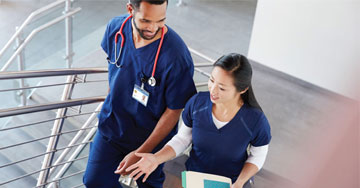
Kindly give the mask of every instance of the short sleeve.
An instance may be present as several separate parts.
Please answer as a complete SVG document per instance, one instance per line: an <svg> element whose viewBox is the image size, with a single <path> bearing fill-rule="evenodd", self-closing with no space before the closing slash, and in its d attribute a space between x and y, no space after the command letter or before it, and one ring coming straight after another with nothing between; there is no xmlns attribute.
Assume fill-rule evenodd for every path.
<svg viewBox="0 0 360 188"><path fill-rule="evenodd" d="M197 96L198 95L194 95L186 104L183 112L182 113L182 119L185 125L192 128L192 118L193 110Z"/></svg>
<svg viewBox="0 0 360 188"><path fill-rule="evenodd" d="M193 79L193 66L180 66L177 64L184 63L184 64L187 62L176 62L171 71L170 74L166 80L166 87L165 96L167 107L171 109L183 109L186 103L196 92L196 88Z"/></svg>
<svg viewBox="0 0 360 188"><path fill-rule="evenodd" d="M106 27L106 29L104 33L103 38L101 42L101 46L104 51L108 56L111 60L114 50L114 42L116 33L117 33L124 21L128 16L128 14L126 14L116 17L115 17L109 21Z"/></svg>
<svg viewBox="0 0 360 188"><path fill-rule="evenodd" d="M256 147L266 145L270 143L271 137L271 132L269 123L265 115L263 113L259 118L256 124L255 129L255 133L253 139L250 141L251 145L255 146Z"/></svg>

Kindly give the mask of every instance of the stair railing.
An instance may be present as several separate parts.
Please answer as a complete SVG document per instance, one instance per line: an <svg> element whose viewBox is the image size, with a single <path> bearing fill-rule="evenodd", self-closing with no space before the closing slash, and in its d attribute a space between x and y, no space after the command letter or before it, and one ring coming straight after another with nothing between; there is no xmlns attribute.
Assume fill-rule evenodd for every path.
<svg viewBox="0 0 360 188"><path fill-rule="evenodd" d="M29 71L7 72L0 72L0 80L35 78L39 78L55 76L67 76L67 82L63 83L65 86L61 100L61 101L42 104L24 106L5 109L0 110L0 118L51 110L58 109L56 118L48 120L40 120L40 121L2 129L0 129L0 132L39 124L39 123L55 121L50 136L47 136L27 141L6 146L0 147L0 151L6 149L35 142L39 142L40 140L49 139L46 152L39 155L37 155L6 164L0 166L0 169L6 167L39 157L44 156L44 158L41 169L29 173L0 183L0 187L4 185L35 174L39 173L39 177L37 182L36 187L44 187L47 185L51 184L56 187L56 183L65 178L63 177L64 173L73 162L79 160L77 157L79 153L89 141L98 127L89 125L96 119L96 114L100 111L102 104L106 96L91 97L75 99L71 99L72 94L75 84L97 82L105 82L108 80L101 80L89 81L77 79L79 75L97 74L102 73L107 73L107 68L73 68L69 69L61 69L49 70ZM65 113L68 107L79 106L101 102L94 111L86 114L92 114L90 116L80 129L77 129L65 132L61 131L65 119L71 117ZM57 148L58 141L61 135L67 134L77 132L77 133L66 147L61 148ZM56 168L62 166L61 170L57 172L56 176L51 181L47 181ZM55 163L51 163L54 159L54 153L60 150L64 152L58 158ZM91 129L87 136L82 140L81 144L76 144L87 129ZM63 161L70 151L74 146L78 147L65 162ZM56 86L60 84L46 85L46 87ZM27 88L15 88L12 90L29 89ZM13 91L10 89L5 89L4 91ZM34 86L37 87L45 87L43 86Z"/></svg>
<svg viewBox="0 0 360 188"><path fill-rule="evenodd" d="M4 55L5 51L9 48L14 41L16 42L16 46L15 51L2 67L0 70L0 72L6 71L12 64L17 57L18 61L18 71L24 70L25 64L24 53L24 49L36 34L45 29L50 27L55 24L65 19L65 41L66 53L65 60L68 68L70 68L72 64L74 54L72 45L73 41L72 36L72 16L77 13L82 9L79 8L72 9L71 5L72 0L58 0L33 12L27 18L20 27L16 27L16 31L10 39L0 51L0 59ZM35 18L39 17L39 15L57 7L62 4L64 4L64 8L63 15L56 18L36 28L23 40L23 31L31 22ZM25 107L27 100L25 90L22 90L18 93L21 97L21 104ZM20 79L20 86L22 89L26 85L24 80ZM42 18L46 15L41 15Z"/></svg>

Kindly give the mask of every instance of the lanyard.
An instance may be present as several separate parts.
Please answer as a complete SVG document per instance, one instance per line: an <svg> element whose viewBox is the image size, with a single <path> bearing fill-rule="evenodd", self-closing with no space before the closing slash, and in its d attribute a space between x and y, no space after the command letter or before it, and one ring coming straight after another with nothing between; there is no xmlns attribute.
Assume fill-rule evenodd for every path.
<svg viewBox="0 0 360 188"><path fill-rule="evenodd" d="M117 64L119 58L120 58L124 44L124 36L122 32L125 24L132 16L131 14L130 16L126 18L124 22L122 24L118 32L116 33L115 38L115 59L114 63L113 61L112 63L108 57L108 62L112 64L114 64L119 68L123 67L122 66ZM161 38L157 51L155 58L152 72L151 76L148 80L148 84L151 86L155 86L156 85L156 81L154 77L156 69L156 67L159 55L162 45L164 37L164 27L162 27L162 31ZM120 35L122 40L121 41L119 52L119 56L117 53L117 49L118 35Z"/></svg>

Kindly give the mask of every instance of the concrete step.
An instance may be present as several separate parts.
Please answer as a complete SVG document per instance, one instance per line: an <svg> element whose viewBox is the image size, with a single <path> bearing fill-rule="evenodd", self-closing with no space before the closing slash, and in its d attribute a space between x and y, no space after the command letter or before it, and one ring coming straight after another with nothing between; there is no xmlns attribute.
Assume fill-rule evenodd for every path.
<svg viewBox="0 0 360 188"><path fill-rule="evenodd" d="M0 141L1 139L0 147L4 147L15 144L28 141L39 138L49 136L53 125L53 121L51 122L33 125L26 127L4 131L0 131ZM1 158L0 159L0 165L9 164L7 163L18 161L30 157L41 154L46 152L46 148L49 138L42 140L6 149L0 151ZM14 178L40 169L44 156L40 156L33 159L22 162L16 165L13 165L0 170L9 169L16 171L8 176L4 177L5 179L0 178L0 182L7 180L11 177ZM7 128L24 124L25 122L28 123L36 122L40 120L50 119L55 118L54 112L48 111L46 112L42 112L39 114L27 114L20 117L12 117L10 121L1 128ZM67 146L71 139L75 136L76 132L74 133L65 134L60 136L57 146L57 148L61 148ZM65 120L62 131L68 131L80 128ZM62 151L59 151L55 153L53 164L60 155ZM20 182L28 181L26 178L21 180L17 180ZM80 140L81 140L85 137L83 135ZM70 153L74 151L73 148ZM38 173L34 176L37 177ZM65 158L67 160L69 156ZM85 164L87 162L82 162Z"/></svg>
<svg viewBox="0 0 360 188"><path fill-rule="evenodd" d="M43 140L27 144L0 150L0 165L4 165L13 162L17 161L39 154L44 153L46 149L45 145L47 140ZM0 182L8 181L9 180L35 171L40 169L41 165L41 161L42 157L39 157L29 160L13 165L0 169ZM0 138L1 142L0 147L4 147L23 142L32 140L35 138L28 133L24 130L20 129L14 129L0 132ZM35 177L36 179L37 174L18 180L14 183L6 184L6 187L26 187L26 185L35 185L36 183ZM13 121L9 121L10 124Z"/></svg>
<svg viewBox="0 0 360 188"><path fill-rule="evenodd" d="M15 165L8 167L0 168L0 175L1 173L0 180L0 184L6 181L8 181L14 178L27 174L22 165ZM36 175L26 177L20 180L16 180L16 181L0 186L3 188L27 187L30 185L36 185L36 176L38 175L34 174ZM0 158L1 164L11 163L11 160L5 156L1 153L0 154Z"/></svg>

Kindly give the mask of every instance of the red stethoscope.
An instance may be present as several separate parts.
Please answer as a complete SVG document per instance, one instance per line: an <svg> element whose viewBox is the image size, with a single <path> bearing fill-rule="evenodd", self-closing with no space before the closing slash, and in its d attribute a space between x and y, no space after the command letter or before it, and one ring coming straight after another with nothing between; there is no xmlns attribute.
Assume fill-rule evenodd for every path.
<svg viewBox="0 0 360 188"><path fill-rule="evenodd" d="M120 58L124 44L124 36L122 32L123 28L125 24L132 16L131 14L130 16L126 18L124 22L122 24L118 32L116 33L115 38L115 60L113 63L109 58L108 61L109 63L114 64L119 68L121 67L121 66L117 64L119 58ZM164 37L164 27L162 27L162 31L161 38L157 51L156 56L154 62L152 74L151 76L148 80L148 84L153 87L156 85L156 81L154 77L157 63L159 54L161 49ZM118 35L120 35L122 40L121 41L121 45L119 51L119 55L118 57L117 50Z"/></svg>

